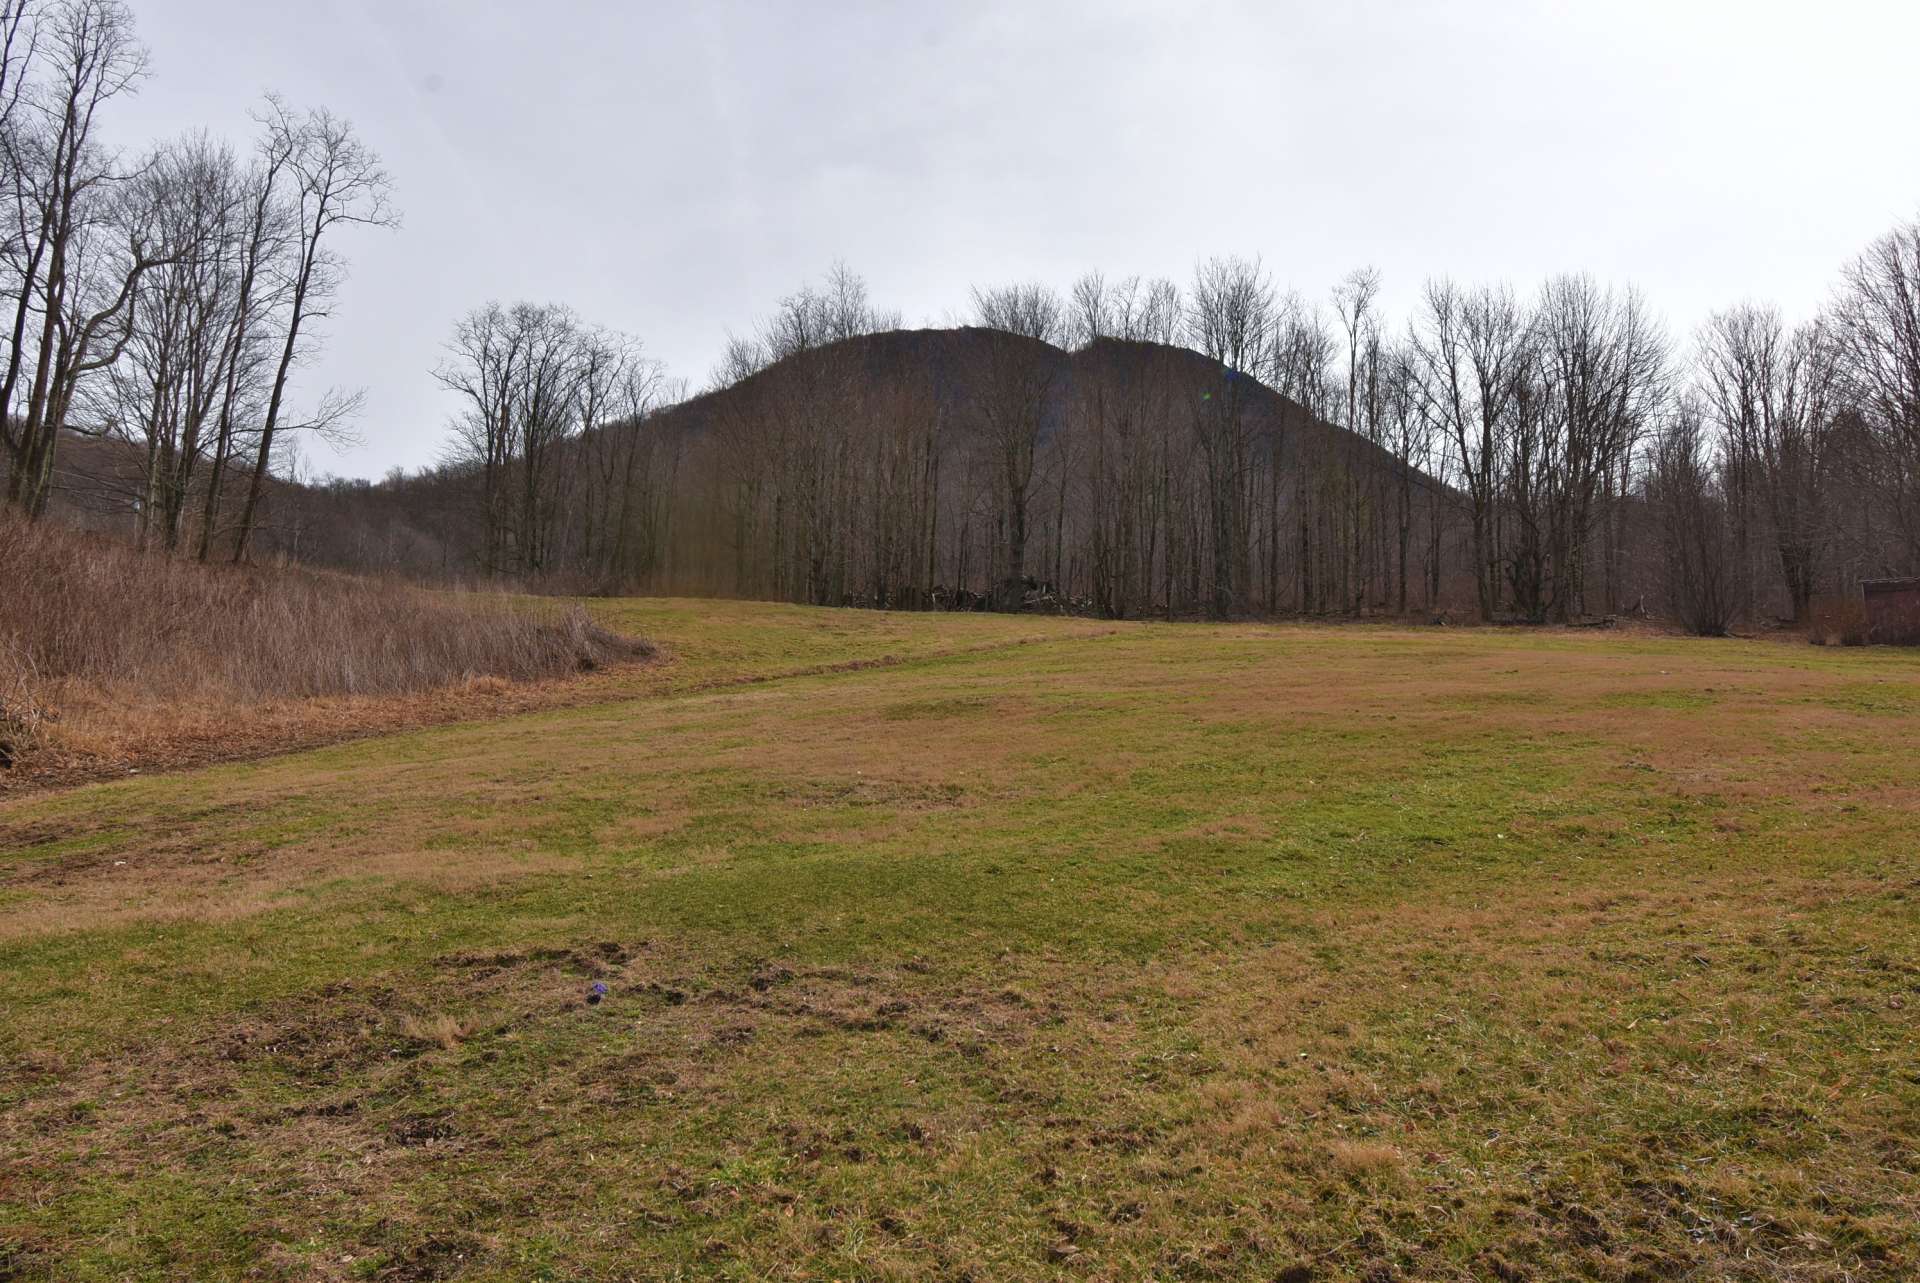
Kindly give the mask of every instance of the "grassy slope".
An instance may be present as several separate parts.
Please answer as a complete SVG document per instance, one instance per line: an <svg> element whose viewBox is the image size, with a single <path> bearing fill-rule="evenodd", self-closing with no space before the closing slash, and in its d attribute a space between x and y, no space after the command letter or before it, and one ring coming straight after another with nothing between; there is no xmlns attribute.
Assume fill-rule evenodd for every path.
<svg viewBox="0 0 1920 1283"><path fill-rule="evenodd" d="M1920 820L1920 667L1911 655L1555 634L1175 626L865 614L704 603L611 603L611 623L664 641L676 657L638 698L0 804L0 1273L26 1278L1306 1278L1901 1279L1920 1271ZM740 677L891 658L892 664L749 684Z"/></svg>

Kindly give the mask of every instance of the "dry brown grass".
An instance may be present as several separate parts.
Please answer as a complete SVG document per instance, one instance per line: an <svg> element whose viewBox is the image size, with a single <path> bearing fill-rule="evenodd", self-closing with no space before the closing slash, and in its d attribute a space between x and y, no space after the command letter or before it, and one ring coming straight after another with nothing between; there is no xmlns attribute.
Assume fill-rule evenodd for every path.
<svg viewBox="0 0 1920 1283"><path fill-rule="evenodd" d="M500 695L513 684L556 678L651 653L651 646L600 627L580 607L539 608L495 594L446 592L292 568L206 566L153 555L103 537L0 518L0 712L0 739L9 758L55 746L94 757L217 711L229 725L246 719L248 709L291 701L376 699L453 688L474 696Z"/></svg>
<svg viewBox="0 0 1920 1283"><path fill-rule="evenodd" d="M1360 1181L1385 1181L1398 1176L1406 1163L1403 1154L1392 1145L1366 1141L1335 1140L1329 1143L1328 1152L1334 1170L1344 1176Z"/></svg>
<svg viewBox="0 0 1920 1283"><path fill-rule="evenodd" d="M472 1032L466 1023L448 1014L442 1013L434 1016L405 1016L401 1025L403 1035L419 1043L435 1045L445 1050L453 1050Z"/></svg>

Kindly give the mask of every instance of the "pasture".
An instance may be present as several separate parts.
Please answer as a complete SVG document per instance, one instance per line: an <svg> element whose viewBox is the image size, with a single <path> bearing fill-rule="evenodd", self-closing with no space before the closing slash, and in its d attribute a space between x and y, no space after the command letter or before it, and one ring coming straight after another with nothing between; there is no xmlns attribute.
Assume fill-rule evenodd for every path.
<svg viewBox="0 0 1920 1283"><path fill-rule="evenodd" d="M607 624L657 641L666 656L584 704L0 801L0 1278L46 1280L833 1279L1900 1280L1920 1274L1920 666L1914 653L1546 631L1140 624L651 600L595 603Z"/></svg>

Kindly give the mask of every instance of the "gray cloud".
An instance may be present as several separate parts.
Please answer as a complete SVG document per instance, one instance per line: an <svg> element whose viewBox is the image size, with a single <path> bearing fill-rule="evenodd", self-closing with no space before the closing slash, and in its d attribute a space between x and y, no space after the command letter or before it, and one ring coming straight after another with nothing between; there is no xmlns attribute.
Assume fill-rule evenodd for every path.
<svg viewBox="0 0 1920 1283"><path fill-rule="evenodd" d="M1567 268L1638 284L1682 333L1714 306L1764 296L1799 314L1817 306L1842 260L1920 203L1909 62L1920 37L1920 7L1900 0L1791 4L1728 0L1563 4L1471 0L1294 4L632 4L593 0L373 0L295 5L248 0L136 0L156 75L109 127L126 145L200 126L243 138L248 108L266 88L349 115L395 174L405 229L343 238L354 274L301 391L365 386L364 445L340 455L313 447L315 469L362 476L433 460L451 404L427 375L455 315L490 297L565 300L593 319L637 333L678 374L703 382L724 340L780 295L842 256L912 322L946 320L974 282L1038 276L1063 285L1086 268L1185 277L1205 252L1260 253L1279 280L1318 297L1350 266L1377 264L1401 308L1428 274L1531 282Z"/></svg>

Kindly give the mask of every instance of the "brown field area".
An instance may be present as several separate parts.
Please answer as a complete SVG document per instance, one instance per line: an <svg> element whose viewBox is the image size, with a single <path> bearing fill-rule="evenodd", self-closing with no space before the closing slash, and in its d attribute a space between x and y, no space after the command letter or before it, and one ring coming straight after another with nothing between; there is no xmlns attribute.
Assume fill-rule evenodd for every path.
<svg viewBox="0 0 1920 1283"><path fill-rule="evenodd" d="M1920 665L1914 652L1545 631L1137 624L633 599L593 605L610 628L660 644L656 663L594 675L557 706L295 753L0 799L0 1280L1014 1279L1903 1281L1920 1275Z"/></svg>
<svg viewBox="0 0 1920 1283"><path fill-rule="evenodd" d="M0 794L249 757L419 725L595 698L580 674L635 665L651 656L649 644L608 631L581 608L494 592L431 590L396 580L334 574L293 566L228 566L157 556L122 541L0 514Z"/></svg>

